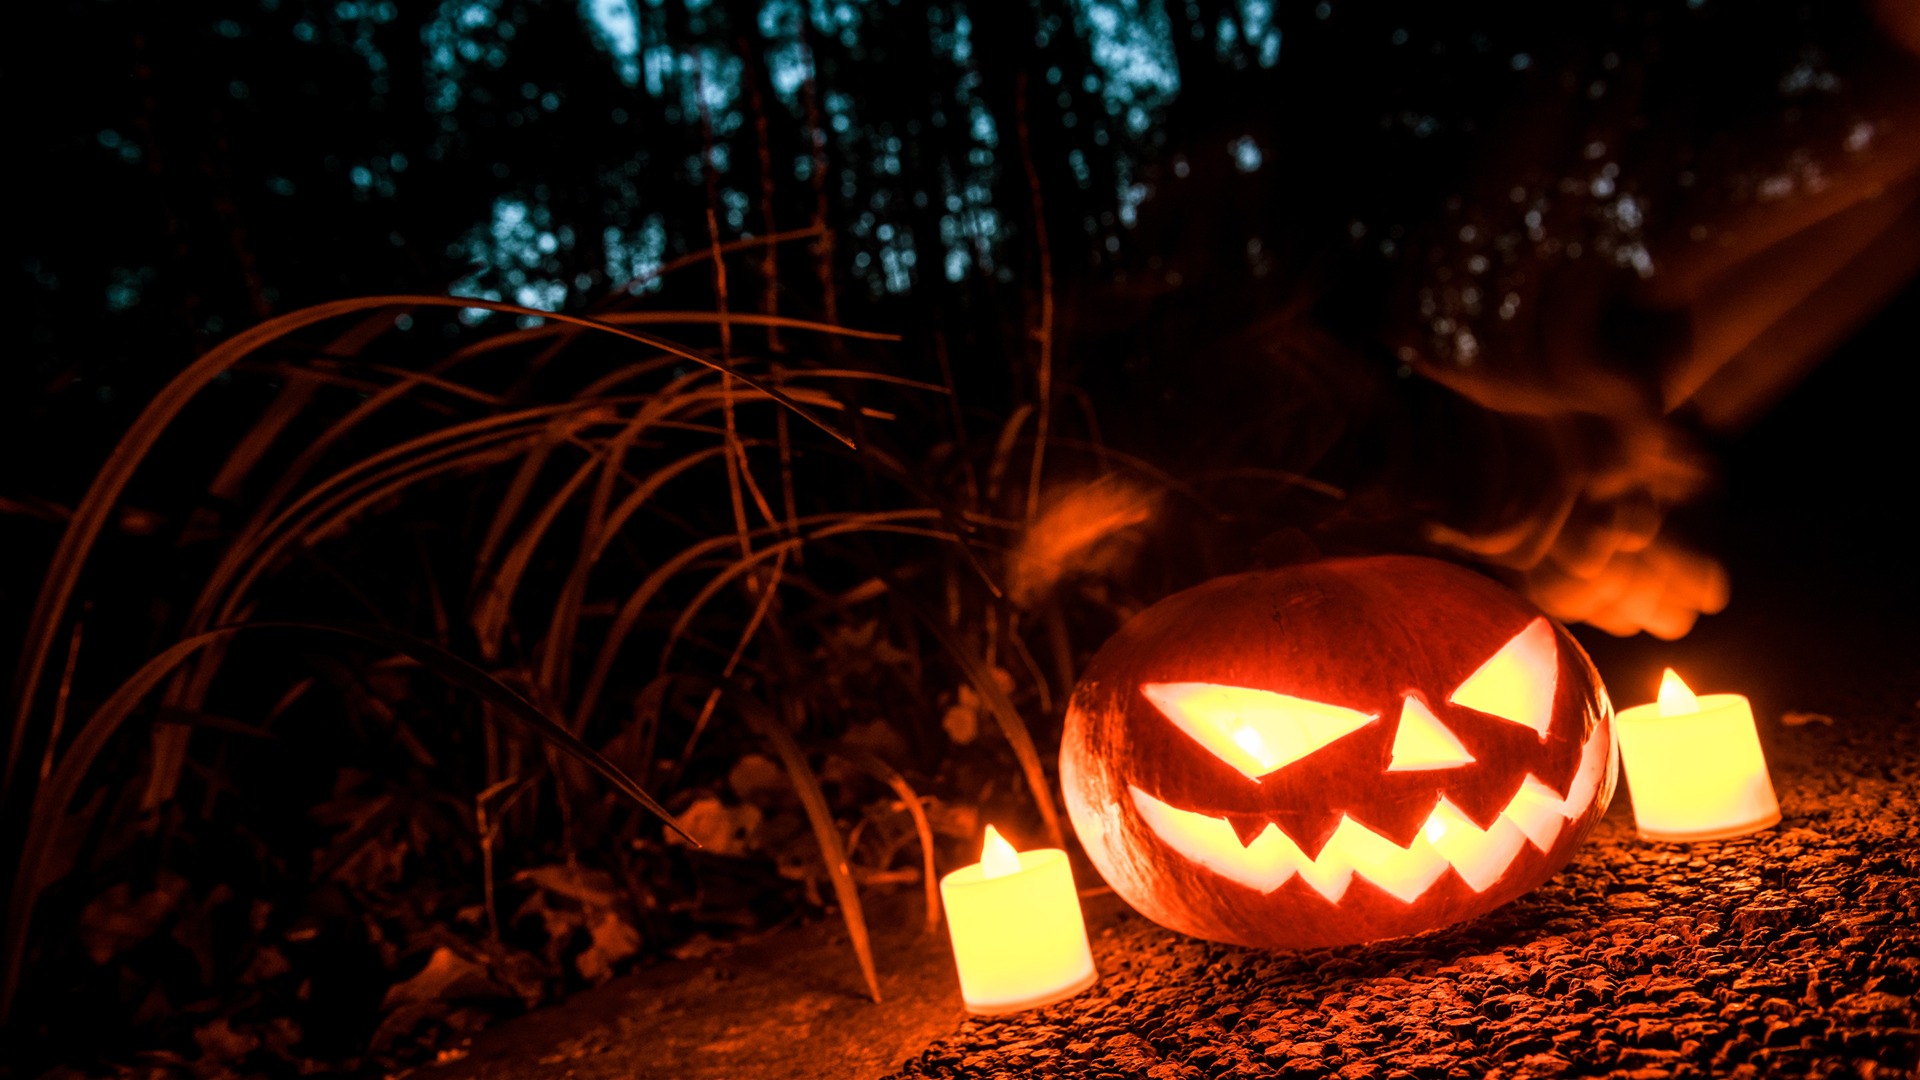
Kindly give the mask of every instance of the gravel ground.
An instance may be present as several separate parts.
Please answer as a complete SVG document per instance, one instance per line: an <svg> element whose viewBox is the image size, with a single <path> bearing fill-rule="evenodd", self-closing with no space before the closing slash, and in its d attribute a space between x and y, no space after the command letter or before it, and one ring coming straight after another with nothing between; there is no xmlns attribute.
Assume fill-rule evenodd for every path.
<svg viewBox="0 0 1920 1080"><path fill-rule="evenodd" d="M1915 1076L1920 1048L1920 722L1914 705L1840 720L1764 730L1785 820L1774 829L1738 840L1685 846L1641 842L1634 834L1623 793L1593 839L1566 871L1534 894L1473 923L1402 941L1302 954L1273 954L1185 939L1128 913L1099 933L1094 946L1102 983L1069 1003L1009 1018L969 1019L902 1066L899 1077L1318 1077L1366 1078L1603 1075L1643 1078L1703 1076Z"/></svg>

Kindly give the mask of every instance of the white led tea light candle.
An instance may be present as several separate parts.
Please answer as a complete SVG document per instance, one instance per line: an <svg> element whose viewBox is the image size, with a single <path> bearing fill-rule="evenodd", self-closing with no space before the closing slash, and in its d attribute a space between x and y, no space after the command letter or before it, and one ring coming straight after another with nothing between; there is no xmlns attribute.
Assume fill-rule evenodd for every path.
<svg viewBox="0 0 1920 1080"><path fill-rule="evenodd" d="M1776 825L1781 816L1747 697L1731 693L1696 696L1672 669L1666 669L1656 702L1623 710L1616 718L1621 759L1628 781L1636 824L1643 838L1679 842L1726 839Z"/></svg>
<svg viewBox="0 0 1920 1080"><path fill-rule="evenodd" d="M1050 1004L1079 993L1097 981L1077 892L1066 853L1059 849L1015 850L990 824L986 830L981 862L947 874L940 883L963 999L969 1012L980 1014L1008 1013Z"/></svg>

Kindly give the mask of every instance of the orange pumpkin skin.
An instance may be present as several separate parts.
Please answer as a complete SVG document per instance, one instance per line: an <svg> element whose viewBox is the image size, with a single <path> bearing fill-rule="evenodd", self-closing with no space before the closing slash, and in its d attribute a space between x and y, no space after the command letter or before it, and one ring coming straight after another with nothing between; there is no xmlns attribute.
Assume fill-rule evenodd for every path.
<svg viewBox="0 0 1920 1080"><path fill-rule="evenodd" d="M1151 920L1195 937L1260 947L1296 949L1348 944L1412 934L1478 916L1531 890L1563 867L1608 807L1618 772L1610 702L1590 660L1570 635L1512 592L1467 570L1428 558L1387 556L1326 561L1217 579L1165 599L1133 618L1092 660L1068 706L1060 773L1071 821L1094 864L1121 897ZM1193 683L1261 691L1372 715L1373 719L1262 776L1251 778L1172 720L1141 687ZM1545 680L1506 680L1538 703L1530 725L1449 700L1486 700L1464 690L1470 677L1523 645L1553 674ZM1403 761L1398 731L1412 711L1437 720L1473 760L1444 767L1389 768ZM1233 825L1241 851L1218 843L1222 824ZM1195 826L1192 833L1156 829L1171 817ZM1193 851L1206 851L1230 872L1196 861ZM1354 868L1340 890L1340 868Z"/></svg>

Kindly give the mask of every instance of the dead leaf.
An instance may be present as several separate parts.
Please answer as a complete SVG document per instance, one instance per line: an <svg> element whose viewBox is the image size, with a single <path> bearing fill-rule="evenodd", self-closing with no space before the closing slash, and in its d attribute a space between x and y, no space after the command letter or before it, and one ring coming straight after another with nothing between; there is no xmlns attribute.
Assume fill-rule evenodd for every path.
<svg viewBox="0 0 1920 1080"><path fill-rule="evenodd" d="M770 758L761 754L749 753L742 756L728 773L728 786L742 799L748 802L765 805L778 803L790 794L786 777L781 768Z"/></svg>
<svg viewBox="0 0 1920 1080"><path fill-rule="evenodd" d="M942 718L942 726L951 741L958 745L968 745L977 738L980 728L980 714L981 700L971 687L963 685L959 690L957 703L948 707Z"/></svg>
<svg viewBox="0 0 1920 1080"><path fill-rule="evenodd" d="M556 954L556 944L563 944L582 923L582 915L578 906L572 905L557 906L548 902L549 894L543 891L535 891L529 895L513 915L511 922L516 925L531 915L538 916L542 924L542 932L548 943L547 953Z"/></svg>
<svg viewBox="0 0 1920 1080"><path fill-rule="evenodd" d="M615 964L636 954L643 940L638 931L616 912L610 909L601 909L587 926L593 943L575 958L575 966L583 977L596 984L602 983L613 976Z"/></svg>
<svg viewBox="0 0 1920 1080"><path fill-rule="evenodd" d="M233 1028L228 1018L222 1017L194 1029L194 1037L204 1058L217 1062L231 1061L245 1056L259 1047L261 1039L249 1031L238 1031Z"/></svg>
<svg viewBox="0 0 1920 1080"><path fill-rule="evenodd" d="M435 949L424 968L412 977L389 987L382 1004L383 1011L401 1006L462 998L502 996L502 992L489 978L485 967L462 956L445 945Z"/></svg>
<svg viewBox="0 0 1920 1080"><path fill-rule="evenodd" d="M275 1017L266 1021L261 1032L262 1042L266 1050L285 1061L297 1063L300 1059L294 1051L304 1037L304 1031L298 1023L289 1017Z"/></svg>
<svg viewBox="0 0 1920 1080"><path fill-rule="evenodd" d="M445 1019L452 1010L452 1006L440 1001L415 1001L401 1004L386 1015L369 1040L369 1049L376 1053L387 1053L397 1042L428 1022Z"/></svg>
<svg viewBox="0 0 1920 1080"><path fill-rule="evenodd" d="M115 884L88 903L80 913L78 933L90 959L96 964L104 964L150 937L172 916L189 887L185 878L171 873L161 873L154 889L134 898L127 883Z"/></svg>
<svg viewBox="0 0 1920 1080"><path fill-rule="evenodd" d="M949 802L929 797L923 803L930 826L937 835L949 838L965 840L977 845L982 826L979 808L973 804Z"/></svg>
<svg viewBox="0 0 1920 1080"><path fill-rule="evenodd" d="M249 986L265 982L291 972L292 964L276 946L269 944L257 949L246 969L240 977L240 982Z"/></svg>
<svg viewBox="0 0 1920 1080"><path fill-rule="evenodd" d="M898 761L906 758L910 750L896 726L883 719L876 719L868 722L851 724L841 739L847 745L866 750L883 761Z"/></svg>
<svg viewBox="0 0 1920 1080"><path fill-rule="evenodd" d="M610 907L618 902L619 894L611 876L604 871L563 864L551 864L521 871L515 874L514 881L525 884L530 883L545 891L569 898L583 905L597 907Z"/></svg>
<svg viewBox="0 0 1920 1080"><path fill-rule="evenodd" d="M732 947L731 943L720 941L703 932L698 932L685 941L669 950L669 954L679 960L699 959L718 952L726 951Z"/></svg>
<svg viewBox="0 0 1920 1080"><path fill-rule="evenodd" d="M676 825L711 854L740 856L747 854L751 849L763 817L759 808L750 803L729 807L714 796L705 795L698 798L676 817ZM685 840L668 830L665 835L668 842L685 846Z"/></svg>

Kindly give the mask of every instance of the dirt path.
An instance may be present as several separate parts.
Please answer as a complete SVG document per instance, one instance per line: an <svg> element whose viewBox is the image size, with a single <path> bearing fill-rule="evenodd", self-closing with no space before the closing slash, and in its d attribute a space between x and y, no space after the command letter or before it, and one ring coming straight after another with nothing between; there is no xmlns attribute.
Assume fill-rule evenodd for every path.
<svg viewBox="0 0 1920 1080"><path fill-rule="evenodd" d="M704 1080L785 1080L789 1078L880 1076L957 1026L963 1015L944 936L924 936L917 894L874 897L868 914L876 932L875 950L885 1004L876 1006L868 999L838 919L776 932L765 939L646 969L510 1022L477 1037L462 1060L414 1074L439 1080L538 1077Z"/></svg>

